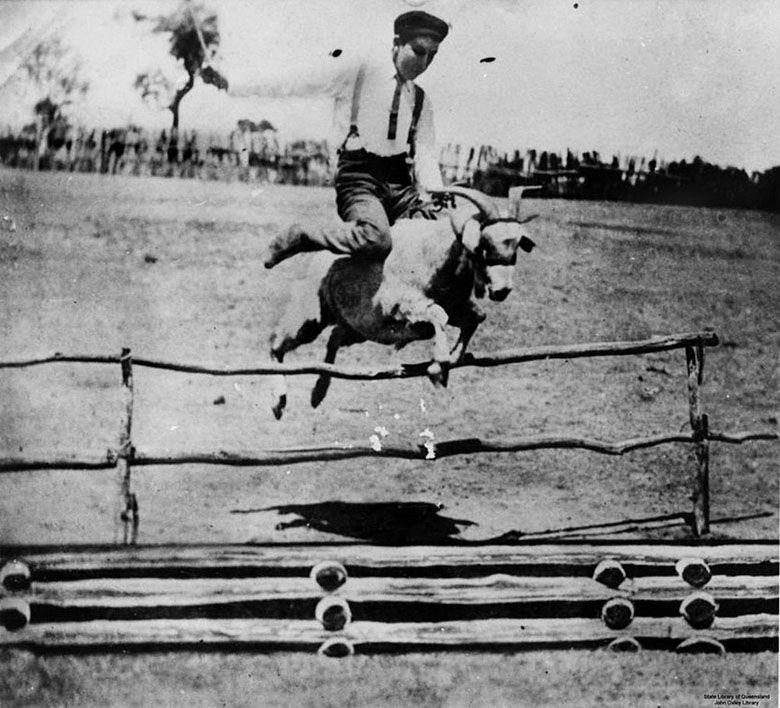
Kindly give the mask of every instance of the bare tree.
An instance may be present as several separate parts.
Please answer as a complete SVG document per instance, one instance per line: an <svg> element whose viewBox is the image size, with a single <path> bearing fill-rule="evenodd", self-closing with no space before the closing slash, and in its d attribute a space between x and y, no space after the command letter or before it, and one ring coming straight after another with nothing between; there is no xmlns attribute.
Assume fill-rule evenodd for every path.
<svg viewBox="0 0 780 708"><path fill-rule="evenodd" d="M22 68L31 82L37 97L35 112L50 122L62 116L62 108L88 93L89 83L82 78L82 61L78 55L64 45L57 36L38 44L22 65Z"/></svg>
<svg viewBox="0 0 780 708"><path fill-rule="evenodd" d="M55 130L63 134L69 122L63 112L64 108L87 94L90 85L82 76L83 64L81 58L69 48L64 45L58 37L53 37L37 44L25 61L21 65L36 99L34 107L36 132L35 169L39 168L39 158L43 141Z"/></svg>
<svg viewBox="0 0 780 708"><path fill-rule="evenodd" d="M202 5L184 0L172 14L163 16L150 16L134 13L135 20L139 22L152 22L152 32L169 34L169 51L184 72L180 80L173 80L160 69L151 70L137 75L134 86L145 100L166 108L172 112L172 129L178 131L181 101L193 87L196 79L207 68L209 76L220 75L210 65L216 54L220 39L217 16Z"/></svg>

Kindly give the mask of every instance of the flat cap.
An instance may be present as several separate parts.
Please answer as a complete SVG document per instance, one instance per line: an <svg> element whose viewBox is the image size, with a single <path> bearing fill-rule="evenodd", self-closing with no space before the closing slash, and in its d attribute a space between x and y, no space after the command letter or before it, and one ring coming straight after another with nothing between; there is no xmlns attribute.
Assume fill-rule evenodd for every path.
<svg viewBox="0 0 780 708"><path fill-rule="evenodd" d="M402 37L422 35L429 36L440 42L446 37L449 31L449 27L446 22L424 11L410 11L402 14L397 17L394 23L394 33Z"/></svg>

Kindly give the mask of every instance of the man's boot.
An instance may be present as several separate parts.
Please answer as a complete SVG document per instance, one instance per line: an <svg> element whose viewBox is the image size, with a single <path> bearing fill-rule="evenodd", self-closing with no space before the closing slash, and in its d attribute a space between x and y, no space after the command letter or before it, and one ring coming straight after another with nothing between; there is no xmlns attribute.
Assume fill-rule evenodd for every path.
<svg viewBox="0 0 780 708"><path fill-rule="evenodd" d="M269 247L268 251L268 255L264 263L265 268L269 269L274 267L281 262L296 254L306 252L325 250L327 246L312 239L300 225L293 225L285 233L274 238Z"/></svg>

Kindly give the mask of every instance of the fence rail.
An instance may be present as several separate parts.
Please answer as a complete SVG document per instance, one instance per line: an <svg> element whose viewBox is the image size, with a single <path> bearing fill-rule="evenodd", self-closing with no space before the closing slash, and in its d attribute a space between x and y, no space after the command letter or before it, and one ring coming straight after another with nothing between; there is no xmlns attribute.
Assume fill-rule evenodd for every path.
<svg viewBox="0 0 780 708"><path fill-rule="evenodd" d="M133 467L185 464L199 464L229 466L280 466L299 463L343 460L367 457L380 458L429 460L476 453L507 453L546 449L579 449L612 456L619 456L632 451L672 443L696 443L697 439L693 433L663 434L614 442L586 438L549 436L486 439L476 438L465 438L417 444L375 446L362 440L346 441L330 445L300 446L249 451L216 451L161 453L134 451L131 459ZM76 457L63 454L11 457L0 460L0 473L53 469L73 470L86 469L98 470L115 468L120 454L115 450L109 450L104 454ZM709 431L706 438L710 441L735 444L751 441L770 441L780 439L780 433L769 431L748 431L728 433Z"/></svg>
<svg viewBox="0 0 780 708"><path fill-rule="evenodd" d="M673 432L616 441L608 441L584 437L543 435L527 437L471 438L386 445L379 439L312 446L303 446L246 451L154 452L136 450L132 443L133 397L133 366L216 376L298 375L325 373L337 378L364 380L395 379L427 375L428 361L385 368L353 368L321 363L292 364L268 364L250 367L216 367L133 357L129 349L123 349L119 356L71 355L58 353L48 356L0 361L0 369L19 368L56 363L121 364L124 407L118 448L99 455L51 454L41 457L14 456L0 460L0 473L54 469L119 469L121 483L119 519L125 543L135 543L138 531L138 503L130 483L132 467L180 464L207 464L233 466L269 466L370 457L433 460L462 454L515 452L544 449L580 449L607 455L622 455L630 451L671 443L690 443L695 447L696 471L693 486L692 530L697 537L709 531L709 446L711 442L738 444L748 441L780 439L777 431L711 432L701 399L705 347L717 346L718 338L712 331L657 336L643 340L537 346L500 351L490 355L469 355L451 367L490 367L535 361L643 354L679 349L685 349L691 433Z"/></svg>
<svg viewBox="0 0 780 708"><path fill-rule="evenodd" d="M712 332L673 334L632 341L583 343L571 345L562 344L502 350L490 355L467 354L464 360L450 365L451 369L470 367L488 368L510 364L556 359L586 358L618 355L646 354L694 346L711 347L718 345L717 333ZM132 366L216 376L232 376L328 374L335 378L359 380L374 380L426 376L430 362L421 362L384 368L355 368L323 363L289 364L268 363L261 366L231 367L217 367L173 362L132 356ZM49 355L25 359L0 361L0 368L19 368L58 362L116 364L122 361L122 355L106 356L56 353Z"/></svg>

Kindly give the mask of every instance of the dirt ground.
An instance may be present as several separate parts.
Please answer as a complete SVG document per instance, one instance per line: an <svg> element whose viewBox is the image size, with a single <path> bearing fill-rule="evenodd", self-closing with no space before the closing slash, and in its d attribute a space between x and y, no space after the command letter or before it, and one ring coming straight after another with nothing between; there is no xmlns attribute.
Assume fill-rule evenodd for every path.
<svg viewBox="0 0 780 708"><path fill-rule="evenodd" d="M0 169L0 232L0 361L52 354L117 354L126 346L137 356L216 366L256 365L267 361L269 333L306 274L306 256L265 272L261 255L270 238L292 221L316 223L333 218L333 193L327 189L55 173L41 175ZM584 202L532 200L525 209L542 214L529 228L538 248L518 261L515 292L504 303L485 303L488 316L470 347L476 353L521 346L628 339L713 328L722 344L707 351L703 398L712 431L777 430L780 405L777 352L780 341L780 217L759 212ZM524 534L688 511L694 463L689 446L670 444L613 458L582 451L549 451L452 457L438 461L363 459L334 463L238 468L199 465L137 468L132 477L141 508L140 543L341 541L345 539L420 542L490 538L513 530ZM271 378L195 376L135 368L134 446L145 453L246 450L368 439L378 425L389 430L388 443L415 440L428 428L437 439L577 433L610 441L689 429L684 352L675 351L656 355L544 362L452 372L447 390L435 390L426 379L366 383L336 380L320 409L309 408L310 376L291 378L289 411L280 423L270 414ZM0 456L97 453L117 447L121 406L119 366L60 363L0 372ZM119 482L115 472L58 470L0 475L0 544L114 542ZM778 442L750 442L740 446L712 443L712 537L751 539L778 536ZM485 704L616 705L705 705L695 697L733 676L760 685L776 684L775 657L742 665L706 663L678 700L650 677L628 703L620 699L619 686L639 667L610 662L610 695L564 700L560 692L573 675L596 670L566 654L548 660L558 688L527 694L488 688L504 661L499 657L485 669ZM405 682L412 693L372 704L414 704L414 685L423 705L463 705L455 691L461 658L434 663L437 678ZM358 345L344 352L338 363L354 365L430 359L430 343L417 343L398 353L377 345ZM405 659L391 666L361 663L354 678L380 670L402 682L419 669ZM690 538L690 530L680 524L650 529L637 524L624 537ZM320 360L324 354L324 337L287 358L289 362ZM39 682L54 670L51 657L39 665ZM100 705L101 697L86 692L82 703ZM655 666L655 678L665 676L668 666ZM285 663L287 677L301 669ZM329 674L314 668L307 677Z"/></svg>
<svg viewBox="0 0 780 708"><path fill-rule="evenodd" d="M5 217L0 234L0 297L4 327L0 360L39 354L117 354L124 345L140 356L223 367L267 362L268 335L307 271L306 256L266 272L261 263L264 245L289 222L316 223L333 218L332 192L328 189L6 171L0 172L0 209ZM722 345L707 351L703 400L713 430L777 430L780 248L778 215L755 212L582 202L528 200L527 211L542 214L531 226L538 248L518 262L516 289L504 303L485 302L488 316L471 345L475 353L528 345L645 338L657 334L714 328ZM531 363L486 370L456 369L446 390L435 390L426 379L376 382L335 381L322 406L313 411L307 401L314 377L291 377L289 413L278 423L270 413L271 378L197 376L135 368L134 445L146 453L240 450L368 439L378 425L388 429L387 443L417 440L426 427L439 439L575 433L610 440L689 429L684 352L674 351L655 355ZM688 511L693 462L690 446L671 444L614 458L583 451L547 451L453 457L434 462L379 459L259 468L198 466L137 468L132 475L142 514L140 542L322 541L341 538L305 526L280 530L275 526L301 517L263 508L296 505L313 514L321 502L341 500L360 521L362 503L420 501L444 506L438 516L471 523L419 528L420 536L462 530L462 538L488 538L510 531L533 532ZM101 453L117 446L121 405L118 365L58 364L0 371L0 454ZM0 539L8 543L113 541L118 479L110 472L51 471L0 476ZM729 538L775 537L778 518L777 442L752 442L740 446L712 443L713 536ZM369 343L344 350L339 363L352 364L429 359L430 342L395 351ZM326 336L287 357L290 362L320 360ZM633 534L685 538L689 531L680 525ZM352 524L348 530L369 539L378 535L369 522ZM770 516L719 523L763 512Z"/></svg>

